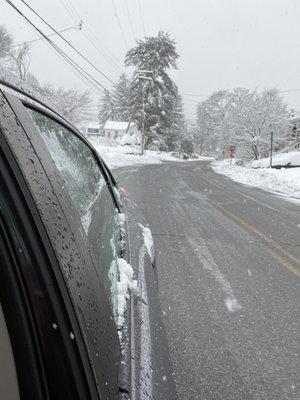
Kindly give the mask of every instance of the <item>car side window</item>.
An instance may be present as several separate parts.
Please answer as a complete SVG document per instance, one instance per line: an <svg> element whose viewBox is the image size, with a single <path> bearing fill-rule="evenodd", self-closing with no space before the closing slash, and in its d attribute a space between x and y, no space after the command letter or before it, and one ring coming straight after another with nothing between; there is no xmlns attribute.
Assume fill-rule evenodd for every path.
<svg viewBox="0 0 300 400"><path fill-rule="evenodd" d="M115 313L117 301L117 294L114 289L116 285L117 277L117 273L114 267L117 255L115 243L117 243L119 234L118 223L118 213L109 188L98 163L89 147L78 137L71 131L64 126L40 112L31 109L27 109L52 158L61 176L73 202L79 213L81 221L87 236L89 246L95 257L98 271L101 277L110 300L112 311Z"/></svg>

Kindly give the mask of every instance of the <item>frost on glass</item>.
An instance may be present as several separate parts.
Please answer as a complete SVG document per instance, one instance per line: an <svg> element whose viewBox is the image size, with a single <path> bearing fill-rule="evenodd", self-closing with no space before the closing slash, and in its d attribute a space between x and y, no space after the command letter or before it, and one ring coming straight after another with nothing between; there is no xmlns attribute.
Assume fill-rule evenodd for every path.
<svg viewBox="0 0 300 400"><path fill-rule="evenodd" d="M98 196L104 183L104 180L96 163L93 155L89 148L79 139L67 129L53 120L38 112L29 110L37 128L49 151L55 164L61 175L76 207L80 212L81 220L86 231L88 229L90 220L89 213L92 205Z"/></svg>

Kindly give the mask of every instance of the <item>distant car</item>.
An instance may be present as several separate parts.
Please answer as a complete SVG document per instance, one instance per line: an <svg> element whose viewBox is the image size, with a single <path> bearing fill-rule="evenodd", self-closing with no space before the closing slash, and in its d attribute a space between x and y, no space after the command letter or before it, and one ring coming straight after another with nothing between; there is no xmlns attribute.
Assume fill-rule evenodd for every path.
<svg viewBox="0 0 300 400"><path fill-rule="evenodd" d="M73 399L144 399L167 400L176 398L167 345L157 293L157 278L151 234L137 206L122 193L108 168L87 140L65 119L31 94L2 81L0 88L0 344L0 399Z"/></svg>

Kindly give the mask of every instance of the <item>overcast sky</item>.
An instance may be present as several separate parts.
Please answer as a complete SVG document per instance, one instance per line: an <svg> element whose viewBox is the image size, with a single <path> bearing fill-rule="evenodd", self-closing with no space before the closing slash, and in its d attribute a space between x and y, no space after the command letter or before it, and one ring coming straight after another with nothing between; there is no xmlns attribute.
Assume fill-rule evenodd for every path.
<svg viewBox="0 0 300 400"><path fill-rule="evenodd" d="M66 37L85 54L110 78L115 81L123 69L123 60L127 49L135 45L135 38L142 38L144 34L143 21L147 35L156 34L160 29L169 32L176 41L179 55L178 71L171 73L183 96L187 117L193 117L197 101L217 90L238 87L256 88L277 87L282 91L300 89L300 0L127 0L129 14L124 0L25 0L58 30L74 26L82 18L83 30L71 30L65 33ZM42 40L32 44L31 70L40 80L67 87L85 88L85 84L53 53ZM38 37L4 0L0 0L0 23L5 25L14 37L17 43ZM300 111L300 91L282 94L288 105ZM49 29L32 16L19 0L13 0L44 32L50 33ZM105 87L110 88L110 83L89 68L89 70ZM114 3L117 14L117 19L114 10Z"/></svg>

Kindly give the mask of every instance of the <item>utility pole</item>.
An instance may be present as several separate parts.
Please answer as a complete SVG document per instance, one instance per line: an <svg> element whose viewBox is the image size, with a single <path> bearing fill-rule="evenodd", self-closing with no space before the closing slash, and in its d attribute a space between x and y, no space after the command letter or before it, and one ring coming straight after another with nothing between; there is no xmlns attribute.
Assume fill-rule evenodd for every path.
<svg viewBox="0 0 300 400"><path fill-rule="evenodd" d="M272 168L272 164L273 150L273 131L271 131L270 142L270 168Z"/></svg>
<svg viewBox="0 0 300 400"><path fill-rule="evenodd" d="M135 98L135 103L132 107L133 109L129 119L126 131L126 135L127 134L130 128L137 106L140 96L142 96L142 130L141 151L141 155L145 154L144 153L145 131L145 85L143 81L140 85L138 92ZM140 70L138 71L137 72L137 79L140 81L146 80L151 81L153 80L146 74L151 74L152 72L153 71L144 70Z"/></svg>
<svg viewBox="0 0 300 400"><path fill-rule="evenodd" d="M145 133L145 91L144 82L142 85L142 133L141 150L141 154L143 157L144 151Z"/></svg>
<svg viewBox="0 0 300 400"><path fill-rule="evenodd" d="M143 82L141 84L142 104L142 131L141 150L141 155L144 155L145 139L145 100L146 90L145 83L142 81L152 81L152 78L148 76L153 72L149 70L139 70L138 73L138 79Z"/></svg>

